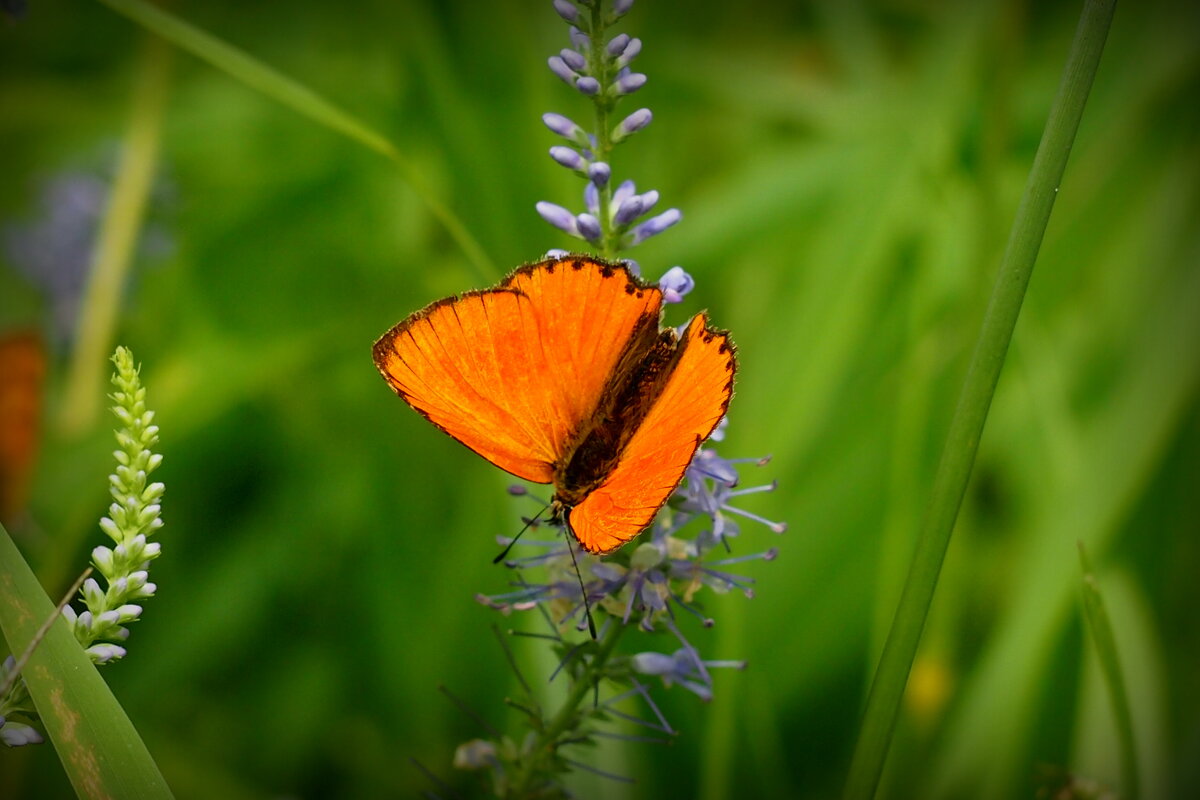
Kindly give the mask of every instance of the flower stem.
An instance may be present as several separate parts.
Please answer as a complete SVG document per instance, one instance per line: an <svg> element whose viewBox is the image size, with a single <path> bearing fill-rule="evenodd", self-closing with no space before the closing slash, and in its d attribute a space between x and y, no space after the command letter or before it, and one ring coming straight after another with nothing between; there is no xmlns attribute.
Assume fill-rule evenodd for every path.
<svg viewBox="0 0 1200 800"><path fill-rule="evenodd" d="M870 690L845 790L845 800L867 800L874 796L890 744L903 695L959 509L970 476L984 424L1082 113L1096 72L1115 8L1115 0L1087 0L1014 223L950 428L905 586Z"/></svg>
<svg viewBox="0 0 1200 800"><path fill-rule="evenodd" d="M604 41L605 21L602 2L594 2L591 9L591 24L589 33L591 45L590 61L596 70L601 89L594 99L595 113L595 160L611 164L610 159L613 146L610 137L609 117L615 101L607 94L613 76L609 70ZM612 179L598 190L598 214L601 228L600 255L607 259L615 258L617 250L611 215Z"/></svg>
<svg viewBox="0 0 1200 800"><path fill-rule="evenodd" d="M92 259L91 269L75 335L60 420L61 430L70 437L85 432L95 424L103 395L100 390L108 354L111 350L120 302L141 227L157 163L167 92L171 54L169 46L159 37L147 34L137 71L138 79L134 92L129 128L112 190Z"/></svg>
<svg viewBox="0 0 1200 800"><path fill-rule="evenodd" d="M508 796L515 798L523 798L530 795L532 782L541 771L539 767L544 758L555 753L558 738L575 724L579 706L602 674L608 659L611 655L619 638L628 626L613 620L610 627L598 644L598 649L590 662L588 671L574 683L558 712L538 734L534 745L524 762L522 769L513 780Z"/></svg>

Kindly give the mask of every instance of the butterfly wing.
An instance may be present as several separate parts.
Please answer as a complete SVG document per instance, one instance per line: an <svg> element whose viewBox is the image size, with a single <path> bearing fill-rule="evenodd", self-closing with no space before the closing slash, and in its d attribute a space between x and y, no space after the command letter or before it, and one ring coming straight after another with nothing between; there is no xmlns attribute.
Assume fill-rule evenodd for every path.
<svg viewBox="0 0 1200 800"><path fill-rule="evenodd" d="M387 332L374 346L375 365L394 390L429 421L500 468L534 482L550 483L556 464L585 418L594 412L608 377L624 351L657 329L661 305L660 290L638 284L623 268L580 258L552 259L517 270L496 289L449 298L419 311Z"/></svg>
<svg viewBox="0 0 1200 800"><path fill-rule="evenodd" d="M648 526L681 479L697 449L724 416L731 396L736 363L732 346L726 333L708 329L703 314L695 316L680 340L678 360L661 393L626 446L618 462L605 481L569 512L569 526L583 547L594 554L609 553L632 539Z"/></svg>

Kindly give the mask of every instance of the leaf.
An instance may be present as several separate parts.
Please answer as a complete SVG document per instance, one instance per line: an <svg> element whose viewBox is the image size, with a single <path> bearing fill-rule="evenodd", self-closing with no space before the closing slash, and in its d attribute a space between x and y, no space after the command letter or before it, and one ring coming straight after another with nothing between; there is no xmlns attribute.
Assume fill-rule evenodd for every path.
<svg viewBox="0 0 1200 800"><path fill-rule="evenodd" d="M55 621L22 670L27 687L78 797L84 798L169 798L173 796L158 768L120 704L75 639L62 617ZM6 531L0 525L0 627L12 652L21 653L44 620L53 615L55 608Z"/></svg>

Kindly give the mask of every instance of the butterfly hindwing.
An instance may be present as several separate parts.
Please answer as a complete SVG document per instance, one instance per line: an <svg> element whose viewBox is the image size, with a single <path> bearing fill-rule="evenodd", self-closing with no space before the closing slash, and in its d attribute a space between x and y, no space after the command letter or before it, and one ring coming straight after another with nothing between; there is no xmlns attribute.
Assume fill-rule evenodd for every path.
<svg viewBox="0 0 1200 800"><path fill-rule="evenodd" d="M629 541L647 527L681 479L697 449L724 416L731 396L736 365L732 346L725 333L708 329L703 314L695 316L680 340L678 360L659 395L622 452L619 461L603 482L570 511L568 519L572 532L587 551L600 554L608 553Z"/></svg>

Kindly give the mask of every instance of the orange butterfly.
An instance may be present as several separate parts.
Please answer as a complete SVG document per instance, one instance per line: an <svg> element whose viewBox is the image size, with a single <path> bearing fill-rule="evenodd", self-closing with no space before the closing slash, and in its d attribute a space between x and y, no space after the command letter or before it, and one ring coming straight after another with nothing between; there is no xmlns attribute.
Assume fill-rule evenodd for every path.
<svg viewBox="0 0 1200 800"><path fill-rule="evenodd" d="M494 288L442 299L413 314L383 335L373 346L374 363L395 392L433 424L498 467L524 480L555 485L551 509L554 520L564 521L584 549L596 554L610 553L645 530L680 481L695 452L724 416L732 393L736 361L728 333L708 327L704 313L694 316L682 334L661 326L663 291L634 277L625 266L573 254L518 268Z"/></svg>

